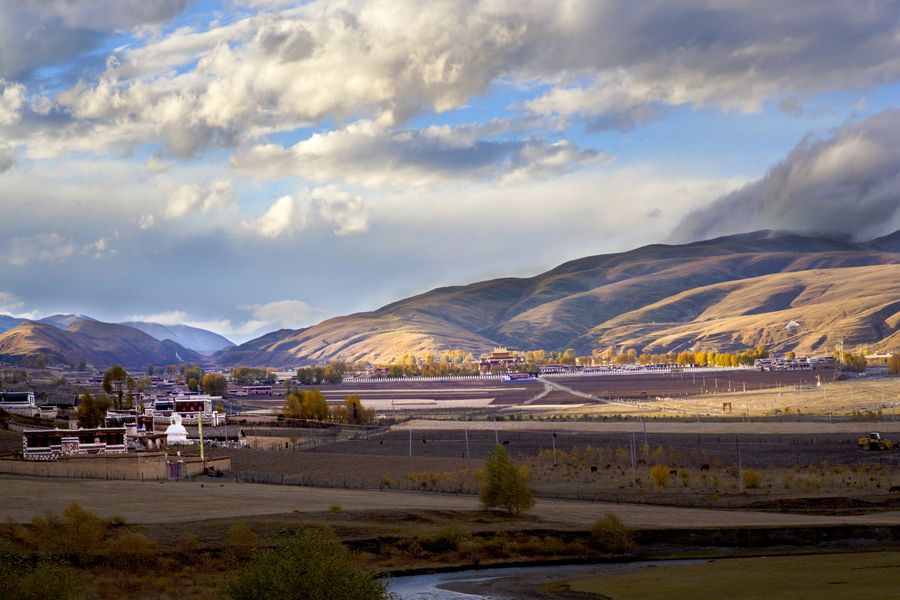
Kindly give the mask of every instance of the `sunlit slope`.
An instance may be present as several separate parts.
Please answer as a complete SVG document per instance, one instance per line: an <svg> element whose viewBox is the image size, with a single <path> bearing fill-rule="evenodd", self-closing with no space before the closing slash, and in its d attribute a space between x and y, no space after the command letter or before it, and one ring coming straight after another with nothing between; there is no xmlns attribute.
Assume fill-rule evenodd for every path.
<svg viewBox="0 0 900 600"><path fill-rule="evenodd" d="M562 350L573 346L582 355L596 349L633 347L640 352L695 350L735 351L762 343L775 349L822 352L842 338L846 344L876 344L894 334L892 303L900 300L900 286L891 286L900 279L897 233L866 244L794 236L770 237L768 231L678 246L652 245L628 252L577 259L533 278L505 278L461 286L441 288L388 305L376 311L332 319L304 330L276 332L220 354L222 364L282 365L331 360L386 362L407 353L421 355L455 349L480 353L500 344L516 349ZM791 319L802 324L797 330L784 329Z"/></svg>
<svg viewBox="0 0 900 600"><path fill-rule="evenodd" d="M170 341L161 342L138 330L127 326L91 321L78 321L63 329L47 324L28 321L0 335L0 359L14 364L26 359L44 355L48 365L58 364L71 365L83 361L98 368L111 366L117 362L127 367L139 368L151 364L162 366L187 362L197 362L202 359L198 354Z"/></svg>

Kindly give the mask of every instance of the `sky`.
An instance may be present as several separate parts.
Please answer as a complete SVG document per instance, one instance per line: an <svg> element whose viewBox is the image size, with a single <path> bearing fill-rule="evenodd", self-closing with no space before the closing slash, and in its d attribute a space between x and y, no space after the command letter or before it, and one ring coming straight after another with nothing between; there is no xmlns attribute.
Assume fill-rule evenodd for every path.
<svg viewBox="0 0 900 600"><path fill-rule="evenodd" d="M27 319L71 312L110 322L139 320L204 327L239 343L276 329L305 327L337 315L366 311L440 286L461 285L498 277L535 275L569 260L657 243L679 243L763 229L867 240L900 229L900 1L864 0L428 0L247 1L133 0L0 0L0 313Z"/></svg>

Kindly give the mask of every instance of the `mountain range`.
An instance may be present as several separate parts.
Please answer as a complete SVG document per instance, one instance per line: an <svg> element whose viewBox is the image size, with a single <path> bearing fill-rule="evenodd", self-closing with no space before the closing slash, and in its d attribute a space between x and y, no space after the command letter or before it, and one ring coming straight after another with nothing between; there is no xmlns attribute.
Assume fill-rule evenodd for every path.
<svg viewBox="0 0 900 600"><path fill-rule="evenodd" d="M306 329L277 331L216 354L214 358L223 366L293 365L333 360L387 362L409 352L418 356L454 349L479 353L500 345L519 350L562 350L573 347L580 356L612 348L650 353L693 351L733 352L764 345L772 351L826 354L843 340L846 348L864 344L874 349L890 350L900 343L900 232L863 243L760 231L682 245L652 245L621 253L595 256L575 260L530 278L503 278L460 286L439 288L368 312L333 318ZM799 327L787 327L793 320Z"/></svg>
<svg viewBox="0 0 900 600"><path fill-rule="evenodd" d="M60 364L69 365L84 362L98 368L104 368L118 363L127 368L142 368L149 364L162 365L203 362L203 356L170 340L160 341L133 327L90 320L74 321L64 329L51 324L29 321L22 323L0 335L0 359L17 364L28 358L44 355L49 365Z"/></svg>
<svg viewBox="0 0 900 600"><path fill-rule="evenodd" d="M515 350L563 350L573 347L580 356L611 348L650 353L693 351L735 352L762 345L777 353L829 354L841 341L849 350L865 344L872 351L894 351L900 343L900 231L865 243L761 231L681 245L652 245L621 253L593 256L572 261L530 278L505 278L432 290L371 311L333 318L306 329L275 331L235 347L212 337L206 348L222 342L207 361L223 366L294 366L331 361L385 363L409 353L420 357L455 349L478 354L502 345ZM78 361L99 348L97 359L124 363L129 344L146 345L152 352L128 355L137 364L172 364L175 353L188 363L203 338L194 328L181 329L150 324L111 325L63 314L46 323L20 323L0 335L0 358L31 355L39 349L49 356L79 356ZM0 315L1 329L9 319Z"/></svg>
<svg viewBox="0 0 900 600"><path fill-rule="evenodd" d="M204 329L179 324L175 325L166 325L150 322L123 322L118 324L137 329L160 341L170 340L186 348L202 353L217 351L235 345L226 338L216 333ZM52 325L61 329L66 329L69 325L81 321L101 322L88 316L69 314L58 314L35 320L16 318L5 315L0 315L0 333L7 331L23 323L32 322Z"/></svg>

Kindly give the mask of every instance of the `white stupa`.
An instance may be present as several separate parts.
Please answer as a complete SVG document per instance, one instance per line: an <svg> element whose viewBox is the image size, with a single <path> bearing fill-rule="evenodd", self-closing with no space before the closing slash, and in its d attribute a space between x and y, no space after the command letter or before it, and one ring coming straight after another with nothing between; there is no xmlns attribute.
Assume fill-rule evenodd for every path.
<svg viewBox="0 0 900 600"><path fill-rule="evenodd" d="M170 419L170 425L166 428L167 444L170 445L174 445L187 444L187 430L182 424L182 418L178 413L173 413Z"/></svg>

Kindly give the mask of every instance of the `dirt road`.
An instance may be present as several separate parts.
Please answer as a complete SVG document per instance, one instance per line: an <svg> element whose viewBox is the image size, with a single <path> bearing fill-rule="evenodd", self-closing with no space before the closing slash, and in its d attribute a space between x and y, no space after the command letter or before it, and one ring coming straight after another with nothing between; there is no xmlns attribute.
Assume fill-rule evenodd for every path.
<svg viewBox="0 0 900 600"><path fill-rule="evenodd" d="M210 479L203 482L150 482L50 479L0 476L3 501L0 517L13 522L26 522L44 509L58 512L72 501L102 517L121 516L131 523L171 523L220 518L233 518L301 512L327 511L333 505L340 505L343 510L420 509L467 511L479 509L477 497L426 493L387 491L364 491L239 483ZM823 525L829 524L900 525L900 512L887 512L854 516L812 516L717 510L625 505L540 499L530 514L539 518L546 527L588 526L608 511L616 512L628 525L645 528L672 527L729 527Z"/></svg>

